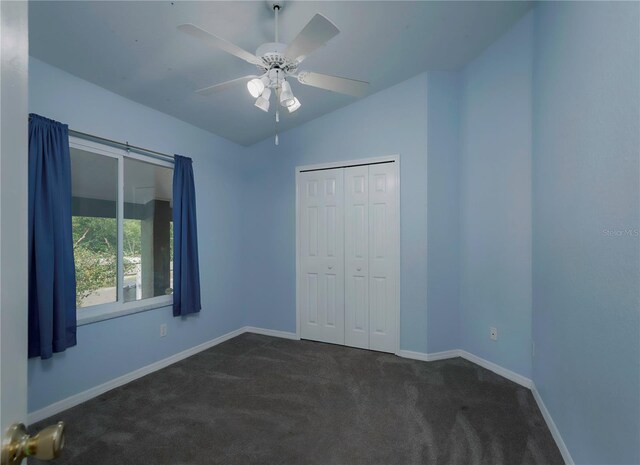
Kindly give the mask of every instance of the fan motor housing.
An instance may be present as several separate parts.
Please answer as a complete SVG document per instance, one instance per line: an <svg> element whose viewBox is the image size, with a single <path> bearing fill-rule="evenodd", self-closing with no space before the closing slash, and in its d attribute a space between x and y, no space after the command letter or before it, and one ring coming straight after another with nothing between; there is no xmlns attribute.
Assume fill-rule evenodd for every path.
<svg viewBox="0 0 640 465"><path fill-rule="evenodd" d="M266 68L258 66L258 68L265 71L276 68L280 69L286 72L294 72L297 68L297 62L283 55L288 45L282 43L274 42L262 44L256 51L256 56L261 57L268 66L270 67Z"/></svg>

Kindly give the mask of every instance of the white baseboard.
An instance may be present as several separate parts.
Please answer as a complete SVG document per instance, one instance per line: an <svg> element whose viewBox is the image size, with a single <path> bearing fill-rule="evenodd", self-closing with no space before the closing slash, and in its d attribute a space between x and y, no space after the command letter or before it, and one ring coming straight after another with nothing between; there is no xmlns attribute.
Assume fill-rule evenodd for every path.
<svg viewBox="0 0 640 465"><path fill-rule="evenodd" d="M563 439L557 427L545 405L534 383L532 385L531 390L539 408L556 443L564 460L566 465L573 465L575 464Z"/></svg>
<svg viewBox="0 0 640 465"><path fill-rule="evenodd" d="M396 354L397 356L410 359L424 361L430 361L428 357L430 355L426 353L404 350L400 349Z"/></svg>
<svg viewBox="0 0 640 465"><path fill-rule="evenodd" d="M463 350L460 350L460 356L467 360L491 371L531 390L533 384L531 379L507 369L501 366Z"/></svg>
<svg viewBox="0 0 640 465"><path fill-rule="evenodd" d="M27 419L28 423L32 424L59 413L105 393L110 390L116 388L196 354L244 333L249 332L269 336L290 339L299 339L295 333L249 326L245 326L211 340L138 369L94 387L61 400L28 414Z"/></svg>
<svg viewBox="0 0 640 465"><path fill-rule="evenodd" d="M401 350L396 354L401 357L424 361L434 361L448 359L457 357L461 357L469 361L489 370L514 382L527 388L531 389L533 383L530 379L482 358L460 349L453 349L453 350L431 353L425 353L406 350Z"/></svg>
<svg viewBox="0 0 640 465"><path fill-rule="evenodd" d="M434 353L426 353L404 350L400 350L396 355L406 358L424 361L432 361L460 357L491 371L531 390L535 400L552 435L558 447L566 465L575 465L567 447L562 438L560 433L544 403L532 380L487 360L460 349Z"/></svg>
<svg viewBox="0 0 640 465"><path fill-rule="evenodd" d="M491 371L531 390L534 398L553 437L566 465L575 465L568 449L557 427L554 422L532 380L519 374L463 350L450 350L450 351L428 354L406 351L399 355L420 360L432 361L459 356L467 360Z"/></svg>
<svg viewBox="0 0 640 465"><path fill-rule="evenodd" d="M269 336L296 340L300 339L295 333L249 326L245 326L194 347L148 365L94 387L61 400L27 415L28 424L32 424L71 408L111 390L166 367L242 334L248 332ZM530 389L538 405L556 443L567 465L574 465L573 460L554 422L533 382L528 378L460 349L455 349L433 353L425 353L406 350L400 350L396 355L406 358L424 361L434 361L460 357L485 368L495 373Z"/></svg>
<svg viewBox="0 0 640 465"><path fill-rule="evenodd" d="M457 349L453 350L452 350L430 353L428 355L428 360L431 361L435 361L448 359L458 357L460 356L460 351Z"/></svg>
<svg viewBox="0 0 640 465"><path fill-rule="evenodd" d="M189 349L183 351L166 358L150 364L94 387L61 400L33 412L28 413L27 418L27 423L32 424L66 410L98 396L112 389L116 388L196 354L228 340L246 332L245 328L240 328Z"/></svg>
<svg viewBox="0 0 640 465"><path fill-rule="evenodd" d="M300 338L293 332L289 332L256 327L251 326L247 326L243 328L245 332L249 332L257 334L288 339L299 340Z"/></svg>
<svg viewBox="0 0 640 465"><path fill-rule="evenodd" d="M445 351L432 353L425 353L406 350L400 350L397 354L398 356L411 359L425 361L434 361L460 357L460 351L458 349Z"/></svg>

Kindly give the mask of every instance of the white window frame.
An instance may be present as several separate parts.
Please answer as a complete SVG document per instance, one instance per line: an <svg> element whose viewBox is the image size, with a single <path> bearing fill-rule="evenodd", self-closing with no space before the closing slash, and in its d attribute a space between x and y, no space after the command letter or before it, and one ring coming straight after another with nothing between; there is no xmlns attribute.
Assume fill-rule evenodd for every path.
<svg viewBox="0 0 640 465"><path fill-rule="evenodd" d="M126 150L69 135L69 147L117 159L118 163L117 185L118 183L117 206L117 262L118 266L116 287L117 291L117 301L76 309L77 325L79 326L149 310L173 306L173 295L158 296L136 301L124 302L123 284L124 280L123 251L124 198L124 157L172 169L175 165L170 162L132 153Z"/></svg>

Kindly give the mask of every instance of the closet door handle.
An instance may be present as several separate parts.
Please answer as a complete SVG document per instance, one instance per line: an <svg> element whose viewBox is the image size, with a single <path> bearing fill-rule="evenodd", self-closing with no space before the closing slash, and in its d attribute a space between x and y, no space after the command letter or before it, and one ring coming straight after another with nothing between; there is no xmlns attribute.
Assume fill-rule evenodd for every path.
<svg viewBox="0 0 640 465"><path fill-rule="evenodd" d="M361 267L357 267L357 271L361 271Z"/></svg>
<svg viewBox="0 0 640 465"><path fill-rule="evenodd" d="M330 270L332 270L333 266L331 265L329 265L328 268Z"/></svg>

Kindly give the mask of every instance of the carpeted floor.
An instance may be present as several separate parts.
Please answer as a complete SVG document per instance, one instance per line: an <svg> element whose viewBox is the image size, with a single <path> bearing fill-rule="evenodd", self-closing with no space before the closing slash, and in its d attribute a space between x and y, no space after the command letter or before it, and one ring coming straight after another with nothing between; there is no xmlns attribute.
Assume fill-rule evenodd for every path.
<svg viewBox="0 0 640 465"><path fill-rule="evenodd" d="M559 464L563 461L529 390L462 359L428 362L414 361L387 354L313 342L287 340L246 333L199 354L112 391L33 426L33 430L61 419L67 423L67 447L57 464L98 465L151 464L155 465L218 464L462 464Z"/></svg>

